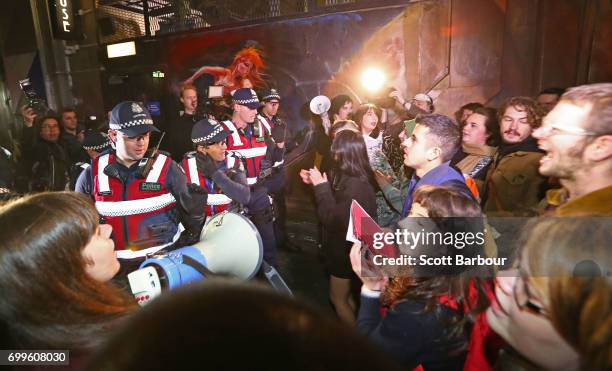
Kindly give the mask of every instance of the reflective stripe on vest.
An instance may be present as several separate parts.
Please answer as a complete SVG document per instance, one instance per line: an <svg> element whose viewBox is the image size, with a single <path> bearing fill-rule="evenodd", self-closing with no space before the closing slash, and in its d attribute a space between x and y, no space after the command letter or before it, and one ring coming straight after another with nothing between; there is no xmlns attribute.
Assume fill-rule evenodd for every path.
<svg viewBox="0 0 612 371"><path fill-rule="evenodd" d="M142 199L125 201L119 201L115 202L109 201L96 201L95 206L99 214L103 216L124 216L142 214L155 211L160 210L176 202L176 200L170 192L159 196Z"/></svg>
<svg viewBox="0 0 612 371"><path fill-rule="evenodd" d="M109 154L107 153L99 158L97 172L99 187L99 193L109 193L110 191L109 181L108 176L104 173L104 169L108 166L109 160Z"/></svg>
<svg viewBox="0 0 612 371"><path fill-rule="evenodd" d="M231 121L228 120L223 122L231 132L232 139L234 144L238 146L243 145L242 140L241 142L240 136L238 130L235 126Z"/></svg>
<svg viewBox="0 0 612 371"><path fill-rule="evenodd" d="M250 148L244 149L236 149L228 150L228 152L231 152L236 153L246 158L247 159L255 157L264 156L265 156L267 151L267 146L263 146L261 147Z"/></svg>
<svg viewBox="0 0 612 371"><path fill-rule="evenodd" d="M224 205L230 204L233 201L229 197L224 194L218 193L220 194L208 194L207 201L207 205L213 206Z"/></svg>
<svg viewBox="0 0 612 371"><path fill-rule="evenodd" d="M266 129L269 135L270 134L271 136L271 127L266 118L261 115L257 115L258 120L260 124L260 133L262 133L261 129L261 125L265 126Z"/></svg>
<svg viewBox="0 0 612 371"><path fill-rule="evenodd" d="M196 160L195 156L187 159L187 165L188 169L187 169L191 183L193 183L197 185L201 185L200 182L197 170Z"/></svg>
<svg viewBox="0 0 612 371"><path fill-rule="evenodd" d="M147 256L148 254L152 254L164 248L173 244L177 241L181 234L185 229L183 225L179 222L177 233L173 237L172 241L166 244L161 245L148 248L140 250L116 250L116 257L120 259L131 259L143 257Z"/></svg>
<svg viewBox="0 0 612 371"><path fill-rule="evenodd" d="M160 154L159 154L156 159L156 160L151 169L146 179L146 182L150 182L154 183L158 182L162 169L163 170L167 157L166 155Z"/></svg>
<svg viewBox="0 0 612 371"><path fill-rule="evenodd" d="M250 177L252 178L247 178L247 183L248 185L252 185L256 183L257 183L257 178L255 177Z"/></svg>

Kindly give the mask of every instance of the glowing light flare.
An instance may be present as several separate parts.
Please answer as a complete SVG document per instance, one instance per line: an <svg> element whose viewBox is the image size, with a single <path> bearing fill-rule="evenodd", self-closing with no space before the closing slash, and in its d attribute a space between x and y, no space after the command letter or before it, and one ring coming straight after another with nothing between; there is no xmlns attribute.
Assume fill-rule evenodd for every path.
<svg viewBox="0 0 612 371"><path fill-rule="evenodd" d="M365 69L361 76L361 83L365 89L371 92L375 92L381 89L384 85L386 81L386 77L384 73L381 69L374 67L370 67Z"/></svg>

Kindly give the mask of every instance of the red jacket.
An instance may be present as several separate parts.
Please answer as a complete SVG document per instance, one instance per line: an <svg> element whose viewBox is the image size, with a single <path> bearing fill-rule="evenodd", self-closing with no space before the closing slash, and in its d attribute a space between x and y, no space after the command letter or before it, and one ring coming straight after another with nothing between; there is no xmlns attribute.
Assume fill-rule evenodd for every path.
<svg viewBox="0 0 612 371"><path fill-rule="evenodd" d="M146 179L140 179L134 175L129 177L125 184L118 178L105 174L104 169L115 161L114 153L106 153L94 159L92 164L93 190L92 194L95 201L95 206L105 223L113 226L113 237L118 258L132 258L141 257L158 250L165 246L172 244L178 237L183 228L177 221L176 199L166 187L166 176L171 162L171 158L163 154L158 155Z"/></svg>
<svg viewBox="0 0 612 371"><path fill-rule="evenodd" d="M240 130L230 121L224 121L223 124L226 129L230 131L227 148L228 152L228 167L233 167L235 159L232 154L245 158L245 168L248 184L252 185L256 183L261 170L261 161L266 157L267 147L263 130L258 130L260 133L255 133L250 130L260 125L248 126L244 130ZM246 136L245 132L250 134Z"/></svg>
<svg viewBox="0 0 612 371"><path fill-rule="evenodd" d="M189 183L193 183L202 186L208 191L207 203L205 210L207 216L212 216L227 209L230 205L232 201L228 196L222 193L219 187L215 185L213 181L204 177L197 167L195 152L190 152L185 155L181 164L182 168L184 169Z"/></svg>

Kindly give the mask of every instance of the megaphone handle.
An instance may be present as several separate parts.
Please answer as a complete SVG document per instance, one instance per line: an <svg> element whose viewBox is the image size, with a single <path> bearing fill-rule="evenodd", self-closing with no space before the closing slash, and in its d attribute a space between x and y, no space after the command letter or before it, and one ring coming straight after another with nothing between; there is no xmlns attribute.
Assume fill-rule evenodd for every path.
<svg viewBox="0 0 612 371"><path fill-rule="evenodd" d="M274 289L279 292L284 293L290 296L294 296L291 290L284 281L276 269L270 265L264 260L262 260L262 267L264 274Z"/></svg>

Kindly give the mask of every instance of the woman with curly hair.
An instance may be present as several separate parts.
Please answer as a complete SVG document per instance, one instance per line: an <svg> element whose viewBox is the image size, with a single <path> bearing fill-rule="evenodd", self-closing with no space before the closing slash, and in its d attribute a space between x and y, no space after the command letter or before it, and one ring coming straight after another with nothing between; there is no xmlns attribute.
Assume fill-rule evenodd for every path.
<svg viewBox="0 0 612 371"><path fill-rule="evenodd" d="M479 316L488 307L491 290L488 267L480 267L476 270L469 266L433 266L423 267L403 266L393 272L368 271L362 268L366 258L360 244L354 244L350 254L353 270L362 279L361 302L357 323L359 330L384 349L407 369L412 369L420 365L426 370L458 370L463 369L467 354L472 329ZM430 186L423 186L416 190L410 214L412 225L407 228L407 232L434 231L443 233L456 232L456 227L463 222L452 223L450 217L475 220L480 220L482 213L476 202L450 188ZM457 254L474 256L483 252L483 247L475 244L459 250L450 245L420 247L414 250L399 245L400 251L419 260L418 254L426 254L431 257L452 257ZM385 316L381 317L381 305L388 308ZM393 277L386 277L392 273Z"/></svg>

